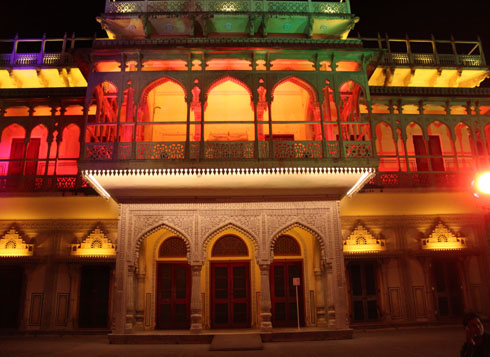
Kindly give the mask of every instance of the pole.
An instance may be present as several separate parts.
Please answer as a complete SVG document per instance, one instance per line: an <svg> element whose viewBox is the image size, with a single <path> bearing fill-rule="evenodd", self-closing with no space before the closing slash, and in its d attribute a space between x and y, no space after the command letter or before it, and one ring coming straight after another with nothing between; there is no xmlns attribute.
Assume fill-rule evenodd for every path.
<svg viewBox="0 0 490 357"><path fill-rule="evenodd" d="M299 311L299 307L298 290L298 285L296 285L296 296L297 318L298 329L300 329L300 322Z"/></svg>

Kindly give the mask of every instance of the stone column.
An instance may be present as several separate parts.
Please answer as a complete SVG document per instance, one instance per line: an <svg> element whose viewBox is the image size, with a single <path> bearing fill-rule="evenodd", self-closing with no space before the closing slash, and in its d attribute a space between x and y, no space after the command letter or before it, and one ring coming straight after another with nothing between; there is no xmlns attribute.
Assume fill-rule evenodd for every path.
<svg viewBox="0 0 490 357"><path fill-rule="evenodd" d="M145 278L146 276L144 268L138 271L136 275L137 285L136 297L137 297L136 305L135 318L135 330L144 330L144 320L145 300L144 302L145 294Z"/></svg>
<svg viewBox="0 0 490 357"><path fill-rule="evenodd" d="M131 265L127 265L127 283L125 288L126 300L126 305L125 328L125 333L131 333L133 332L135 316L135 310L134 297L135 293L134 289L135 267Z"/></svg>
<svg viewBox="0 0 490 357"><path fill-rule="evenodd" d="M326 263L325 270L326 270L327 292L327 309L326 313L327 323L329 327L335 327L336 325L335 297L334 294L334 280L332 263L331 261Z"/></svg>
<svg viewBox="0 0 490 357"><path fill-rule="evenodd" d="M322 285L323 272L320 268L316 268L314 272L315 278L316 305L317 325L319 327L324 327L328 325L328 324L325 318L326 313L325 308L325 304L323 284Z"/></svg>
<svg viewBox="0 0 490 357"><path fill-rule="evenodd" d="M261 296L260 306L261 326L261 331L266 332L272 331L271 315L271 307L270 284L270 279L269 281L270 273L270 264L259 264L261 280L261 291L260 298Z"/></svg>
<svg viewBox="0 0 490 357"><path fill-rule="evenodd" d="M202 333L202 311L201 288L201 276L202 264L196 264L191 266L192 276L191 299L191 324L190 331L193 333Z"/></svg>

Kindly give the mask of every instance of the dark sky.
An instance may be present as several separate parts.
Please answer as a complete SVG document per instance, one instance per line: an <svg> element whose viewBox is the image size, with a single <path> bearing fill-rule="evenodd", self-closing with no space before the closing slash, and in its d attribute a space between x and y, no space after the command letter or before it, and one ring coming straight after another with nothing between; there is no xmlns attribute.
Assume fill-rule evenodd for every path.
<svg viewBox="0 0 490 357"><path fill-rule="evenodd" d="M351 35L357 36L358 30L363 37L374 36L379 32L383 35L387 33L392 37L408 35L412 38L429 38L432 32L438 39L448 39L452 33L456 40L476 40L478 34L481 38L490 63L490 0L469 0L457 2L442 0L409 0L405 1L385 0L351 0L352 12L361 18ZM66 32L70 34L75 31L78 36L93 36L94 32L104 35L94 17L104 12L105 0L97 0L72 1L64 0L22 0L12 1L2 0L0 4L0 38L11 38L17 33L22 37L41 37L45 31L48 37L60 37Z"/></svg>

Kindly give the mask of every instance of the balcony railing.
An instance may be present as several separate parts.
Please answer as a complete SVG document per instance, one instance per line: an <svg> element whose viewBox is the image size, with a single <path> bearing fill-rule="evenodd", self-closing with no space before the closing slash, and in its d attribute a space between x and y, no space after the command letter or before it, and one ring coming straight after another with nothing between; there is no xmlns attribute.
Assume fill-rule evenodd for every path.
<svg viewBox="0 0 490 357"><path fill-rule="evenodd" d="M384 189L389 188L435 188L460 189L469 190L471 183L475 176L475 172L471 171L458 171L456 172L379 172L365 187L365 189L382 188Z"/></svg>
<svg viewBox="0 0 490 357"><path fill-rule="evenodd" d="M25 176L15 175L17 176L0 176L0 192L80 192L91 193L92 190L85 180L79 175L47 175Z"/></svg>
<svg viewBox="0 0 490 357"><path fill-rule="evenodd" d="M149 0L133 1L120 1L106 0L106 14L156 13L207 12L270 12L293 13L314 13L337 14L350 14L350 7L349 0L338 2L285 1L251 0L202 0L190 1L184 0L162 1Z"/></svg>
<svg viewBox="0 0 490 357"><path fill-rule="evenodd" d="M95 38L84 37L77 38L74 34L71 38L66 35L62 38L47 38L44 36L41 38L31 38L21 39L17 37L10 39L0 40L0 44L5 48L10 47L9 53L0 54L0 68L49 67L63 67L76 66L75 62L69 51L75 48L91 46ZM37 52L32 52L33 47L40 50ZM23 49L24 46L30 50L28 52Z"/></svg>
<svg viewBox="0 0 490 357"><path fill-rule="evenodd" d="M416 66L422 66L437 67L441 66L458 67L485 67L486 63L484 53L480 39L476 41L462 41L452 38L449 40L437 40L433 37L429 39L390 38L386 35L383 39L379 34L377 38L360 37L365 47L376 47L384 51L384 55L381 61L381 65Z"/></svg>
<svg viewBox="0 0 490 357"><path fill-rule="evenodd" d="M286 160L325 159L340 158L339 141L333 141L277 141L273 141L272 150L268 141L234 141L230 142L218 141L208 141L204 142L153 142L117 143L118 160L148 160L171 161L198 160L202 161L225 160L236 160L236 161L261 159ZM115 143L85 143L85 158L90 161L110 161L115 160ZM350 159L366 159L372 157L372 146L370 141L343 141L343 158Z"/></svg>

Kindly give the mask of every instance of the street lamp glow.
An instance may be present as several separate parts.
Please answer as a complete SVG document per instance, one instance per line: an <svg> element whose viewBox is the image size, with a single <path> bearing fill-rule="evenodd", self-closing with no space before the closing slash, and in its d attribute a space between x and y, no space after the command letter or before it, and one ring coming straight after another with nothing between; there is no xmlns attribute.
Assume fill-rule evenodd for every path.
<svg viewBox="0 0 490 357"><path fill-rule="evenodd" d="M475 186L478 192L479 192L483 194L490 194L490 172L485 172L477 177L476 179Z"/></svg>

